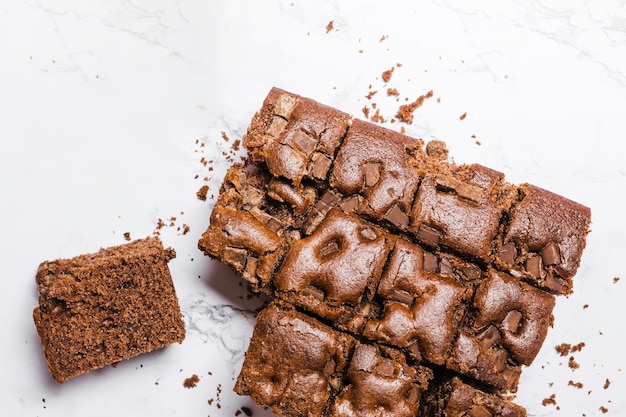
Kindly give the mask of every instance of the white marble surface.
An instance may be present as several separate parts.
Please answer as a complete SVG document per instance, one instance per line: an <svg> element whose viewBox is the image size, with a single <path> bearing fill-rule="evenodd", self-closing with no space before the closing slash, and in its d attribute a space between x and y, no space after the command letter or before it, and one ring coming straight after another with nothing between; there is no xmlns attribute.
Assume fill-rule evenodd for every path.
<svg viewBox="0 0 626 417"><path fill-rule="evenodd" d="M558 299L555 324L534 364L524 371L517 399L532 416L626 415L626 361L623 350L626 289L624 198L626 183L626 3L622 0L525 1L406 1L112 0L76 1L11 0L0 4L0 294L1 415L7 416L91 416L134 415L235 416L242 406L250 407L256 416L271 415L231 392L255 318L250 311L259 305L227 270L204 257L195 246L208 221L211 204L194 197L205 178L215 191L229 162L231 141L240 137L271 86L278 86L363 117L362 108L376 102L382 116L389 121L400 103L385 96L386 87L394 87L410 101L432 89L435 95L416 111L414 124L404 126L410 135L446 140L457 162L478 162L503 171L511 182L537 184L592 207L593 228L572 297ZM189 332L183 343L57 385L47 371L30 312L36 306L35 270L42 260L73 256L123 242L125 231L135 239L153 234L159 218L175 217L174 226L161 229L162 240L179 253L171 268ZM586 343L574 356L580 367L572 370L552 346L563 343ZM194 373L201 377L196 389L184 389L183 381ZM388 85L381 80L382 71L396 67ZM542 400L554 393L557 405L542 405ZM199 162L202 156L212 160L213 172ZM582 389L568 385L569 381L583 383ZM401 123L386 124L399 131ZM377 89L371 101L364 96ZM232 139L225 143L220 132Z"/></svg>

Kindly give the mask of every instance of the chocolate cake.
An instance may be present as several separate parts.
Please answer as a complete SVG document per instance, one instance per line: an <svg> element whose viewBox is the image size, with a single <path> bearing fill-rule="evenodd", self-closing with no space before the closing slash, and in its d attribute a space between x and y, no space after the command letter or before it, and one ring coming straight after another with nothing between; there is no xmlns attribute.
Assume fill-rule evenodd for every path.
<svg viewBox="0 0 626 417"><path fill-rule="evenodd" d="M361 120L307 98L273 88L242 139L249 155L244 164L236 164L227 171L207 229L197 244L208 255L232 266L253 288L274 298L274 304L261 314L235 390L285 416L315 415L520 416L526 412L505 398L516 391L522 367L532 364L554 319L552 313L557 295L571 294L590 224L589 208L531 184L517 186L506 182L502 173L477 164L461 165L448 162L446 145L438 140L425 145L422 141ZM328 356L311 365L306 358L316 357L308 348L335 354L330 367ZM307 342L313 328L325 334ZM375 372L378 363L384 363L382 374Z"/></svg>
<svg viewBox="0 0 626 417"><path fill-rule="evenodd" d="M55 380L62 383L69 378L181 341L185 338L185 327L167 263L176 256L173 249L164 249L158 238L147 238L116 247L101 249L98 253L81 255L74 258L41 262L36 275L40 305L33 310L34 321L42 343L49 369Z"/></svg>

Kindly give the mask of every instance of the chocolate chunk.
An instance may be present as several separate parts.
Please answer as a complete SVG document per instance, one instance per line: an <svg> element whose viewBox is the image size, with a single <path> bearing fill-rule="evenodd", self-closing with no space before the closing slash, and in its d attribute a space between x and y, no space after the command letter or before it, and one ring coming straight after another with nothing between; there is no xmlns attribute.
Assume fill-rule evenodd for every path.
<svg viewBox="0 0 626 417"><path fill-rule="evenodd" d="M437 247L441 238L442 233L438 230L430 226L422 225L417 232L416 237L423 243L428 246Z"/></svg>
<svg viewBox="0 0 626 417"><path fill-rule="evenodd" d="M543 263L547 266L555 265L560 263L560 253L557 245L553 242L549 242L548 244L544 246L541 250L541 256Z"/></svg>
<svg viewBox="0 0 626 417"><path fill-rule="evenodd" d="M517 251L514 243L510 242L502 246L501 246L498 252L498 257L500 261L508 265L514 265L517 254Z"/></svg>
<svg viewBox="0 0 626 417"><path fill-rule="evenodd" d="M326 179L329 170L332 164L332 159L322 153L317 152L312 154L311 160L308 171L310 176L315 179L322 180Z"/></svg>
<svg viewBox="0 0 626 417"><path fill-rule="evenodd" d="M402 211L400 207L396 205L388 212L386 216L386 220L393 224L395 226L402 230L406 229L409 223L409 218L407 214Z"/></svg>

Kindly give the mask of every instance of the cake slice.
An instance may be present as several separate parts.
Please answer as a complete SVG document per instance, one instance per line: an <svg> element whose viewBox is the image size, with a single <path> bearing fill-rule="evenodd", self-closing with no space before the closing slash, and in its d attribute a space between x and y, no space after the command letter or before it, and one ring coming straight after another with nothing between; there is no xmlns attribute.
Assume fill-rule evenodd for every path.
<svg viewBox="0 0 626 417"><path fill-rule="evenodd" d="M98 253L81 255L73 258L41 262L36 275L40 305L33 310L33 317L44 351L50 372L56 381L62 383L72 377L92 371L183 340L185 336L185 327L167 262L176 257L173 249L164 249L158 238L148 238L123 245L100 250Z"/></svg>

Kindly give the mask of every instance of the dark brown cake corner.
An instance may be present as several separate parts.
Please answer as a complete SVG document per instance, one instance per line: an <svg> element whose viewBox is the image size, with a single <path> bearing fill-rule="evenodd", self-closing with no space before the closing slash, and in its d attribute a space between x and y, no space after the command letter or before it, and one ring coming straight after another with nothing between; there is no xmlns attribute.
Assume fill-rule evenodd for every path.
<svg viewBox="0 0 626 417"><path fill-rule="evenodd" d="M123 245L102 249L98 253L81 255L74 258L41 262L36 277L40 305L33 310L33 317L42 344L49 369L55 380L61 383L70 378L177 342L181 343L185 336L185 327L167 263L176 256L174 249L164 249L160 240L156 238L146 238Z"/></svg>

